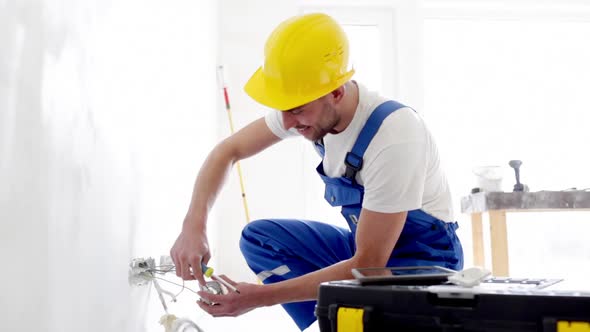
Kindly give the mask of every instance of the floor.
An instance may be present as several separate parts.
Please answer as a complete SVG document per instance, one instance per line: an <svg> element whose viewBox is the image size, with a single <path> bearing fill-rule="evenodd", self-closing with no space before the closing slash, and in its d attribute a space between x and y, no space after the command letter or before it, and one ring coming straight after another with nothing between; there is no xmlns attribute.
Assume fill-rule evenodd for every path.
<svg viewBox="0 0 590 332"><path fill-rule="evenodd" d="M198 323L206 332L225 331L239 331L266 332L273 332L277 331L286 332L298 332L299 330L295 324L282 308L280 305L271 307L259 308L239 317L233 318L215 318L206 316L202 316ZM319 332L319 328L316 322L309 327L305 332Z"/></svg>
<svg viewBox="0 0 590 332"><path fill-rule="evenodd" d="M272 332L278 331L285 332L300 332L297 327L281 306L276 306L260 308L238 317L229 317L215 318L202 311L192 303L178 303L177 305L173 305L169 308L170 312L180 318L188 318L194 322L205 332L233 331ZM149 322L146 330L150 332L159 332L164 331L164 328L158 324L156 317ZM319 332L319 327L316 321L304 332ZM156 304L155 311L151 317L159 316L163 313L160 307Z"/></svg>

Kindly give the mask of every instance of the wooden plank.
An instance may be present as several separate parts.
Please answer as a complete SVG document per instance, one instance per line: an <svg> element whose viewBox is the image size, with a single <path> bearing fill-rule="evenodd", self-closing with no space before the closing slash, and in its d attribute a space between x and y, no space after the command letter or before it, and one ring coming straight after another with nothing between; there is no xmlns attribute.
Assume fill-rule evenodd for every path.
<svg viewBox="0 0 590 332"><path fill-rule="evenodd" d="M490 223L492 258L492 274L495 276L505 277L509 276L508 240L507 239L506 211L500 210L489 211Z"/></svg>
<svg viewBox="0 0 590 332"><path fill-rule="evenodd" d="M483 232L482 213L471 213L472 231L473 257L473 262L474 266L478 266L485 267Z"/></svg>
<svg viewBox="0 0 590 332"><path fill-rule="evenodd" d="M549 191L527 192L483 192L472 194L461 199L461 211L464 213L482 212L494 210L508 210L515 211L519 210L534 211L546 211L550 210L563 211L586 210L590 209L590 191L576 190L571 191Z"/></svg>

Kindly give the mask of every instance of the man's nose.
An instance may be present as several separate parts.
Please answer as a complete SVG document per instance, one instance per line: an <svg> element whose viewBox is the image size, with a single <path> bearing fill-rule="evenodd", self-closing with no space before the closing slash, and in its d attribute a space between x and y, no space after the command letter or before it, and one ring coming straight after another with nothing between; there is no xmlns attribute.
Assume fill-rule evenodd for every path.
<svg viewBox="0 0 590 332"><path fill-rule="evenodd" d="M293 115L289 112L282 112L283 124L285 130L288 130L293 127L297 125L297 120L296 120L294 115Z"/></svg>

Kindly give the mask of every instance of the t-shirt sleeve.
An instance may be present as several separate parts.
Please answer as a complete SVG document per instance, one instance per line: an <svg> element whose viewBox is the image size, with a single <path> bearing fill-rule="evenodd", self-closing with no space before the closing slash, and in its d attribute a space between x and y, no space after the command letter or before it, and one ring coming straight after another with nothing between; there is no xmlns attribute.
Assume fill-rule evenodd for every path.
<svg viewBox="0 0 590 332"><path fill-rule="evenodd" d="M299 135L296 130L287 130L284 128L281 113L273 110L267 113L265 117L265 121L270 130L278 137L282 139L293 137Z"/></svg>
<svg viewBox="0 0 590 332"><path fill-rule="evenodd" d="M363 207L372 211L384 213L394 213L419 209L424 205L422 201L427 170L427 143L423 135L418 134L412 138L398 143L388 145L379 151L366 167L363 176L365 192L363 203Z"/></svg>

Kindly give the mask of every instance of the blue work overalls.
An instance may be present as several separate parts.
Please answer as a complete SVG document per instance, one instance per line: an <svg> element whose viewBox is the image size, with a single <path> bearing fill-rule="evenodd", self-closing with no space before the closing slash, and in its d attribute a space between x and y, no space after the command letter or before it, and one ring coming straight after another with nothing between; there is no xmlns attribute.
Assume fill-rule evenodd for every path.
<svg viewBox="0 0 590 332"><path fill-rule="evenodd" d="M361 131L352 149L345 158L346 173L341 178L331 178L325 175L323 169L323 162L316 168L326 186L325 199L333 206L343 206L341 211L351 230L315 221L285 219L269 219L253 221L244 228L240 242L240 248L249 266L258 276L263 283L272 283L294 278L323 268L352 257L356 250L355 233L362 205L364 188L356 183L355 175L361 169L364 152L385 118L398 109L405 106L393 101L387 101L374 110ZM463 264L463 254L460 242L455 233L457 223L446 223L418 209L409 211L401 234L388 261L388 266L404 266L437 265L454 269L461 269ZM282 304L302 331L315 321L314 310L316 301L308 301ZM324 152L322 144L316 143L316 148L323 158Z"/></svg>

